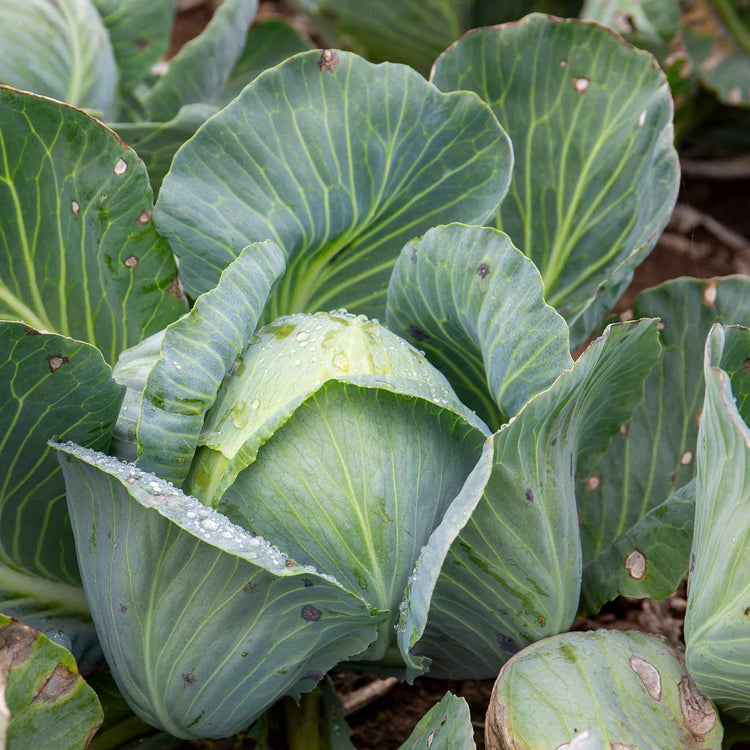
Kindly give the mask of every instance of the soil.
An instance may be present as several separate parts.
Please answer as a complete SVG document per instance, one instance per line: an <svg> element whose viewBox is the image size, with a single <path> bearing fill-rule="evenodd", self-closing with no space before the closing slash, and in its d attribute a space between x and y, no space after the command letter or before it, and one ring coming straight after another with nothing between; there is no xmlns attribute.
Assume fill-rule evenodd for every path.
<svg viewBox="0 0 750 750"><path fill-rule="evenodd" d="M750 273L750 179L699 179L683 177L678 204L680 208L652 253L636 271L632 283L613 311L627 316L639 291L680 276L706 278L737 273ZM484 749L484 718L493 685L493 680L441 680L420 676L412 686L397 683L383 695L346 718L353 732L352 742L360 750L386 750L399 747L408 737L419 720L448 691L464 697L470 706L477 748ZM621 597L607 604L595 618L576 618L572 630L604 628L624 630L632 629L661 634L675 645L684 647L683 622L686 605L685 581L675 593L663 601L630 599ZM170 56L202 30L213 13L212 1L180 14L174 30ZM333 675L334 684L342 698L373 681L375 677L341 673ZM692 210L713 219L734 235L729 238L679 216ZM299 28L305 25L284 2L261 2L261 15L285 15ZM225 747L252 747L252 742L239 740ZM750 750L750 744L734 744L734 750Z"/></svg>

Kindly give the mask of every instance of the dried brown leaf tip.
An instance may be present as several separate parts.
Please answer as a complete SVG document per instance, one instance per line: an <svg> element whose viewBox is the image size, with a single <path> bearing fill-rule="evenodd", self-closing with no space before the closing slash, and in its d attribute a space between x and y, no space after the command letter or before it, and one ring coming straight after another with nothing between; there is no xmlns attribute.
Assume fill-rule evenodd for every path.
<svg viewBox="0 0 750 750"><path fill-rule="evenodd" d="M59 369L65 364L69 362L69 358L58 354L55 355L49 355L47 359L50 372L55 372Z"/></svg>
<svg viewBox="0 0 750 750"><path fill-rule="evenodd" d="M331 73L335 71L339 62L338 54L333 50L325 49L322 50L318 66L321 72L327 72Z"/></svg>
<svg viewBox="0 0 750 750"><path fill-rule="evenodd" d="M31 628L11 618L8 624L0 628L0 672L6 674L11 668L21 666L27 662L31 654L32 649L38 634Z"/></svg>

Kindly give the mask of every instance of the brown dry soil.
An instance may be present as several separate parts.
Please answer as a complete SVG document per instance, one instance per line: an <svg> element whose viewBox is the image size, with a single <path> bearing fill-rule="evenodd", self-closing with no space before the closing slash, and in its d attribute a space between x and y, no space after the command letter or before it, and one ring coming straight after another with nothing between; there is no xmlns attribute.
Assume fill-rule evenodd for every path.
<svg viewBox="0 0 750 750"><path fill-rule="evenodd" d="M423 677L416 679L414 685L396 684L386 694L346 717L353 731L352 741L359 750L386 750L398 748L408 737L419 719L448 691L464 697L470 705L478 749L484 748L484 717L493 684L492 680L439 680ZM637 294L642 290L679 276L706 278L736 273L750 274L750 243L724 242L702 226L674 219L652 253L637 270L632 283L615 308L615 312L627 314ZM625 630L633 629L665 635L674 645L683 645L683 621L686 604L684 581L676 593L662 601L629 599L622 597L610 603L594 618L576 618L573 630L604 628ZM684 178L678 204L697 210L719 222L742 238L750 238L750 179L712 180ZM174 54L184 43L198 34L211 17L212 7L208 4L179 15L170 52ZM373 677L343 673L333 675L334 684L342 698L373 681ZM215 743L185 743L187 748L250 748L253 743L239 738ZM284 3L261 3L261 13L291 15ZM734 744L734 750L750 750L750 744ZM298 17L294 25L301 25Z"/></svg>

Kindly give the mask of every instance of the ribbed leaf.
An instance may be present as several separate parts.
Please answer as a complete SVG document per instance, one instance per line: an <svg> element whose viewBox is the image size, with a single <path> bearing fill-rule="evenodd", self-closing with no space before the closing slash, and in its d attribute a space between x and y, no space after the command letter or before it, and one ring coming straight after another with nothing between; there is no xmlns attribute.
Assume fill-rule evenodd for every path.
<svg viewBox="0 0 750 750"><path fill-rule="evenodd" d="M75 106L92 110L108 117L116 90L118 75L110 39L94 4L89 0L22 0L0 0L0 83L60 100ZM4 101L0 108L7 107Z"/></svg>
<svg viewBox="0 0 750 750"><path fill-rule="evenodd" d="M96 695L80 676L73 656L64 648L54 643L41 633L0 613L0 747L9 750L52 748L56 750L79 750L86 747L103 720L102 710Z"/></svg>
<svg viewBox="0 0 750 750"><path fill-rule="evenodd" d="M649 253L669 218L677 196L679 177L677 156L673 146L672 105L667 80L649 54L632 48L606 29L574 20L563 21L535 14L519 22L470 33L443 54L435 64L432 79L442 91L472 89L488 102L512 140L517 161L508 198L502 205L494 221L542 272L546 299L570 322L573 345L584 340L628 284L635 266Z"/></svg>
<svg viewBox="0 0 750 750"><path fill-rule="evenodd" d="M0 590L6 609L9 602L27 598L57 610L87 611L80 588L55 582L76 583L79 579L72 536L65 501L64 484L56 458L46 442L54 435L80 442L99 450L107 449L124 390L111 379L111 371L95 347L54 334L40 333L22 323L0 322L0 514Z"/></svg>
<svg viewBox="0 0 750 750"><path fill-rule="evenodd" d="M427 76L435 58L468 27L471 0L381 0L375 4L356 0L293 0L294 5L309 15L318 28L330 42L350 49L376 62L389 61L405 63Z"/></svg>
<svg viewBox="0 0 750 750"><path fill-rule="evenodd" d="M218 102L219 106L224 106L241 93L242 89L265 70L279 64L293 55L312 49L313 45L289 24L279 19L272 18L262 20L255 24L247 36L244 48L232 71L228 82Z"/></svg>
<svg viewBox="0 0 750 750"><path fill-rule="evenodd" d="M258 77L234 102L212 118L180 152L163 184L154 218L181 260L181 277L192 296L214 286L221 271L250 242L272 238L286 253L288 270L271 302L270 315L324 309L345 305L364 313L382 314L388 276L403 243L436 224L453 220L480 224L493 214L507 187L512 157L509 142L489 110L475 95L467 93L442 94L408 67L393 65L374 66L350 54L329 51L302 53Z"/></svg>
<svg viewBox="0 0 750 750"><path fill-rule="evenodd" d="M640 293L634 305L635 317L659 317L664 356L646 381L646 398L603 452L599 449L580 457L577 480L584 563L582 599L586 611L593 612L618 595L663 598L672 592L687 571L692 533L693 493L667 500L694 478L697 431L704 391L702 367L698 353L702 351L708 331L715 322L750 325L750 278L738 276L710 280L678 279Z"/></svg>
<svg viewBox="0 0 750 750"><path fill-rule="evenodd" d="M476 746L473 739L473 730L468 703L463 699L448 692L441 701L431 708L419 722L410 736L402 746L400 750L475 750Z"/></svg>
<svg viewBox="0 0 750 750"><path fill-rule="evenodd" d="M656 321L639 321L611 326L552 386L532 399L509 424L503 427L487 442L483 456L423 550L402 606L398 637L401 650L413 676L429 666L433 675L453 678L487 678L496 673L502 663L528 643L569 628L577 609L580 584L581 558L574 484L576 457L580 449L606 441L643 396L643 383L659 355Z"/></svg>
<svg viewBox="0 0 750 750"><path fill-rule="evenodd" d="M711 329L706 345L704 369L706 388L698 440L697 460L698 466L695 526L685 629L687 663L699 687L727 713L743 722L750 721L750 548L750 399L750 331L739 327L723 327L717 324Z"/></svg>
<svg viewBox="0 0 750 750"><path fill-rule="evenodd" d="M113 130L133 149L143 161L147 169L150 182L155 194L159 191L163 180L170 168L176 151L188 140L207 119L219 110L213 104L187 104L180 109L174 118L165 122L136 121L110 124Z"/></svg>
<svg viewBox="0 0 750 750"><path fill-rule="evenodd" d="M126 147L110 130L78 110L44 98L0 87L0 318L21 319L33 327L72 336L96 345L111 364L119 352L175 319L186 307L175 284L176 268L168 243L156 233L151 221L152 197L146 172L135 153Z"/></svg>
<svg viewBox="0 0 750 750"><path fill-rule="evenodd" d="M186 44L175 57L170 60L168 71L160 78L143 99L148 119L165 122L176 117L182 106L197 103L212 104L218 99L243 49L249 26L257 10L258 0L225 0L201 34Z"/></svg>
<svg viewBox="0 0 750 750"><path fill-rule="evenodd" d="M683 750L719 750L722 746L722 729L714 707L696 687L685 668L682 654L667 644L663 638L642 633L599 630L585 633L567 633L532 645L510 660L503 668L494 687L487 716L487 749L492 750L509 747L519 750L543 748L601 750L635 748L679 748Z"/></svg>
<svg viewBox="0 0 750 750"><path fill-rule="evenodd" d="M490 228L450 225L429 230L425 236L406 245L395 265L388 289L387 322L390 329L423 349L436 367L447 376L462 401L476 410L485 421L496 430L532 396L549 386L563 370L571 366L567 326L554 309L544 304L541 279L537 270L512 244L507 236Z"/></svg>
<svg viewBox="0 0 750 750"><path fill-rule="evenodd" d="M180 486L187 475L203 426L205 415L214 402L222 382L250 340L274 283L284 270L284 255L277 245L269 241L248 246L224 271L216 288L199 297L191 311L184 317L168 326L162 340L159 359L150 371L144 390L137 430L139 468L156 473L164 479Z"/></svg>
<svg viewBox="0 0 750 750"><path fill-rule="evenodd" d="M108 457L68 444L58 445L84 585L105 655L120 689L134 711L147 722L181 738L228 736L246 727L277 698L310 690L328 668L365 648L374 637L380 616L333 580L294 563L262 539L253 536L156 477Z"/></svg>
<svg viewBox="0 0 750 750"><path fill-rule="evenodd" d="M163 58L168 51L171 30L176 8L176 0L129 0L125 2L118 0L92 0L100 14L109 36L119 72L119 87L121 92L125 94L133 91L149 74L153 65Z"/></svg>

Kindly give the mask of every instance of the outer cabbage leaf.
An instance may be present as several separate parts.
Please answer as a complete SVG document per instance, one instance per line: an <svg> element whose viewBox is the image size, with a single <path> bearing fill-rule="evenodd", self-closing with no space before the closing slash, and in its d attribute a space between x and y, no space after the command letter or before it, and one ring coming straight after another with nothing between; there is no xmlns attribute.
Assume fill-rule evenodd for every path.
<svg viewBox="0 0 750 750"><path fill-rule="evenodd" d="M22 323L0 322L0 464L3 468L0 484L0 598L5 612L11 607L47 608L47 614L86 613L87 607L81 591L70 524L65 503L65 488L56 458L46 443L54 435L77 441L98 450L107 450L124 389L112 380L110 368L93 346L57 335L39 332Z"/></svg>
<svg viewBox="0 0 750 750"><path fill-rule="evenodd" d="M65 476L69 505L84 586L103 649L120 690L139 718L182 738L214 738L228 736L246 727L279 697L309 691L331 666L363 650L374 637L381 616L330 578L295 563L260 538L251 535L162 480L119 461L70 444L56 445Z"/></svg>
<svg viewBox="0 0 750 750"><path fill-rule="evenodd" d="M197 103L212 104L218 99L242 51L250 24L257 10L258 0L226 0L215 12L208 25L200 35L187 43L169 63L168 70L154 85L142 99L149 120L167 121L176 117L182 106Z"/></svg>
<svg viewBox="0 0 750 750"><path fill-rule="evenodd" d="M102 710L96 695L80 676L73 656L64 648L54 643L41 633L0 613L0 747L9 750L48 748L63 750L76 750L87 747L92 737L102 722Z"/></svg>
<svg viewBox="0 0 750 750"><path fill-rule="evenodd" d="M419 722L406 742L401 746L400 750L475 750L476 746L473 739L473 730L468 703L463 699L448 692L441 701L431 708Z"/></svg>
<svg viewBox="0 0 750 750"><path fill-rule="evenodd" d="M606 750L618 748L668 748L719 750L722 746L722 729L715 708L696 687L686 669L681 653L667 644L663 638L642 633L599 630L585 633L567 633L533 644L506 663L496 681L487 715L487 749L492 750L509 747L520 750L555 747L559 750Z"/></svg>
<svg viewBox="0 0 750 750"><path fill-rule="evenodd" d="M578 452L606 441L643 397L643 384L660 353L655 320L644 320L609 326L602 337L594 341L581 357L548 388L531 399L512 420L487 441L483 455L422 552L402 605L398 633L399 645L412 677L428 667L435 676L458 678L490 678L508 658L530 642L569 628L577 610L581 576L581 552L575 496L575 465Z"/></svg>
<svg viewBox="0 0 750 750"><path fill-rule="evenodd" d="M180 485L188 473L208 409L213 405L222 382L248 344L266 303L271 287L284 270L284 255L277 245L269 241L248 246L224 271L216 288L200 296L189 313L166 328L161 340L159 357L149 372L143 393L137 430L139 468L159 474L162 478Z"/></svg>
<svg viewBox="0 0 750 750"><path fill-rule="evenodd" d="M571 366L567 325L554 310L543 302L541 277L534 265L514 247L507 236L490 228L450 225L429 230L425 236L406 245L395 265L388 289L387 324L393 331L422 348L436 367L447 376L463 402L475 409L490 426L496 429L518 411L529 398L550 385L561 371Z"/></svg>
<svg viewBox="0 0 750 750"><path fill-rule="evenodd" d="M705 398L698 438L697 460L698 464L695 527L685 626L686 658L690 671L700 688L727 713L742 722L750 721L750 530L750 346L750 330L739 327L723 327L717 324L711 329L706 344L704 370L706 385Z"/></svg>
<svg viewBox="0 0 750 750"><path fill-rule="evenodd" d="M221 271L249 242L273 239L287 254L287 272L270 302L270 318L284 313L327 309L343 304L369 314L382 314L388 277L399 250L407 240L439 222L454 220L480 224L493 214L507 187L512 156L509 142L487 106L471 93L442 94L407 67L389 64L375 66L348 53L327 50L302 53L257 77L230 105L209 120L179 152L162 187L155 214L157 225L180 258L182 279L191 296L215 286Z"/></svg>
<svg viewBox="0 0 750 750"><path fill-rule="evenodd" d="M648 255L668 220L677 197L680 170L673 145L672 103L666 78L648 53L633 49L613 33L594 24L533 14L520 22L469 33L437 59L431 79L443 91L470 89L487 101L513 141L516 163L510 190L494 221L538 267L544 280L545 297L570 323L572 344L583 342L629 283L634 268Z"/></svg>
<svg viewBox="0 0 750 750"><path fill-rule="evenodd" d="M109 37L95 6L90 0L23 0L0 0L0 83L30 91L108 116L114 99L118 76L115 59Z"/></svg>
<svg viewBox="0 0 750 750"><path fill-rule="evenodd" d="M118 69L120 91L126 95L131 92L147 77L153 66L167 54L176 7L176 0L129 0L125 2L118 0L92 0L101 15L102 21L108 32Z"/></svg>
<svg viewBox="0 0 750 750"><path fill-rule="evenodd" d="M195 103L180 108L175 117L165 122L140 121L130 122L112 123L111 127L129 146L135 150L146 166L150 182L155 194L157 195L164 178L170 169L175 153L197 130L207 119L218 111L217 107L211 104Z"/></svg>
<svg viewBox="0 0 750 750"><path fill-rule="evenodd" d="M157 233L151 221L152 197L145 168L135 155L112 131L77 109L37 96L0 87L0 318L21 319L35 328L53 331L94 343L111 364L119 352L175 319L186 309L176 284L176 267L168 243Z"/></svg>
<svg viewBox="0 0 750 750"><path fill-rule="evenodd" d="M577 480L584 563L582 602L588 612L597 612L603 603L618 596L663 598L671 594L687 571L692 537L694 491L687 487L695 475L696 441L704 391L702 364L695 356L702 348L709 330L715 322L750 325L750 278L737 276L710 280L684 279L670 281L640 293L634 305L634 317L659 317L664 356L646 382L646 398L605 449L580 456Z"/></svg>

